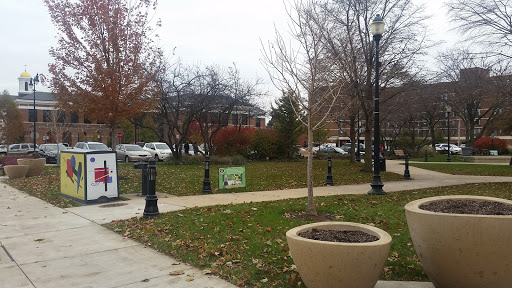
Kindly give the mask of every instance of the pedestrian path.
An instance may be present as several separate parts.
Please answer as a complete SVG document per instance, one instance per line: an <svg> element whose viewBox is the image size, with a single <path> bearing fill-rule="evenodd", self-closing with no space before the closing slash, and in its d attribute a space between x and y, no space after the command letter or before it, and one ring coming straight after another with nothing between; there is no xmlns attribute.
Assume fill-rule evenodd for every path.
<svg viewBox="0 0 512 288"><path fill-rule="evenodd" d="M179 262L172 258L107 229L99 225L114 220L142 216L145 204L144 198L130 195L128 201L63 209L55 207L37 198L30 196L2 183L0 187L0 275L0 288L25 287L196 287L236 287L222 279L203 273L198 269ZM159 194L158 206L161 213L192 207L267 201L308 196L306 189L291 189L287 190L218 194L178 197ZM493 177L453 176L410 167L411 180L385 183L384 190L388 192L421 188L471 183L502 182L512 182L512 177ZM361 184L315 188L315 196L351 194L364 194L370 190L369 184ZM379 281L375 288L433 288L432 283ZM388 171L403 174L403 161L388 161L387 166ZM171 276L169 272L183 270L183 275Z"/></svg>

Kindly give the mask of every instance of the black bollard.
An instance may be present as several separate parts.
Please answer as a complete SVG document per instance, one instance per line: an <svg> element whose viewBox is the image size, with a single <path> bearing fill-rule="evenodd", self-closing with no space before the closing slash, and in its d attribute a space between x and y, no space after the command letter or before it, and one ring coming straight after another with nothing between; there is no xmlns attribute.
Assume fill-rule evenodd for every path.
<svg viewBox="0 0 512 288"><path fill-rule="evenodd" d="M409 165L409 159L408 155L405 155L405 166L404 175L404 179L408 179L406 180L412 179L410 178Z"/></svg>
<svg viewBox="0 0 512 288"><path fill-rule="evenodd" d="M330 155L328 158L328 170L325 185L328 186L332 186L334 185L333 181L332 170L332 161Z"/></svg>
<svg viewBox="0 0 512 288"><path fill-rule="evenodd" d="M509 163L510 166L512 166L512 157Z"/></svg>
<svg viewBox="0 0 512 288"><path fill-rule="evenodd" d="M425 155L424 162L428 162L428 155L427 151L425 151Z"/></svg>
<svg viewBox="0 0 512 288"><path fill-rule="evenodd" d="M145 218L158 216L159 214L157 203L158 199L156 195L156 177L157 173L156 166L156 162L154 159L150 159L147 168L148 177L147 190L147 195L145 199L146 203L143 215Z"/></svg>
<svg viewBox="0 0 512 288"><path fill-rule="evenodd" d="M147 170L148 164L146 163L141 162L137 163L134 163L134 169L141 169L142 171L142 185L141 194L136 195L138 196L146 196L147 194L147 179L148 175Z"/></svg>
<svg viewBox="0 0 512 288"><path fill-rule="evenodd" d="M210 161L208 154L205 158L205 170L203 182L202 193L206 194L210 194L212 193L211 186L211 182L209 178L210 162Z"/></svg>

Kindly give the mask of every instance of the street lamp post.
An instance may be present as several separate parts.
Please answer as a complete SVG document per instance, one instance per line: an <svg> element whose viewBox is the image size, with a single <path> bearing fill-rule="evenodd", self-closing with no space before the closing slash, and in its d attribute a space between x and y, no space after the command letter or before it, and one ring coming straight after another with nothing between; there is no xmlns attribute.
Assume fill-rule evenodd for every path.
<svg viewBox="0 0 512 288"><path fill-rule="evenodd" d="M357 142L356 158L356 162L360 162L361 161L360 156L361 156L360 151L360 124L359 111L358 111L357 128Z"/></svg>
<svg viewBox="0 0 512 288"><path fill-rule="evenodd" d="M371 184L372 189L367 194L381 195L385 195L386 193L382 188L384 185L381 180L380 175L380 137L379 132L380 128L379 117L379 69L380 65L379 58L379 43L381 39L384 32L384 28L385 24L382 18L378 13L371 24L371 32L373 36L376 46L375 59L375 84L374 107L374 143L373 156L374 160L373 177Z"/></svg>
<svg viewBox="0 0 512 288"><path fill-rule="evenodd" d="M37 118L36 105L36 84L40 82L39 81L38 72L35 77L30 79L29 87L33 90L33 136L34 154L36 150L36 122Z"/></svg>
<svg viewBox="0 0 512 288"><path fill-rule="evenodd" d="M450 135L450 121L451 107L449 106L446 107L447 116L448 124L447 122L448 134L448 156L447 154L446 162L451 162L451 152Z"/></svg>

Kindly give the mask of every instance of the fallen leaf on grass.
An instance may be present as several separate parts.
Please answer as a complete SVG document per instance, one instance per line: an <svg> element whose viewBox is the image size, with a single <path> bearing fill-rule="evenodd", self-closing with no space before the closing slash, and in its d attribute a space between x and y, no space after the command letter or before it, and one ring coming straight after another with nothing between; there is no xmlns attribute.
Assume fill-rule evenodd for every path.
<svg viewBox="0 0 512 288"><path fill-rule="evenodd" d="M205 269L201 272L203 272L203 274L207 275L208 274L212 274L212 271L208 269Z"/></svg>

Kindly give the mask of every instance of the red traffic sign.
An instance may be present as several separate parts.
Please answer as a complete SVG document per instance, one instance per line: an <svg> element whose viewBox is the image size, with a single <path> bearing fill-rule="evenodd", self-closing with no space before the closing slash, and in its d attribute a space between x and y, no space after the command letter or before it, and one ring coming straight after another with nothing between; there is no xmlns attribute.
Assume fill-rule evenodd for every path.
<svg viewBox="0 0 512 288"><path fill-rule="evenodd" d="M123 137L123 133L121 132L117 132L116 137L118 138L122 138Z"/></svg>

